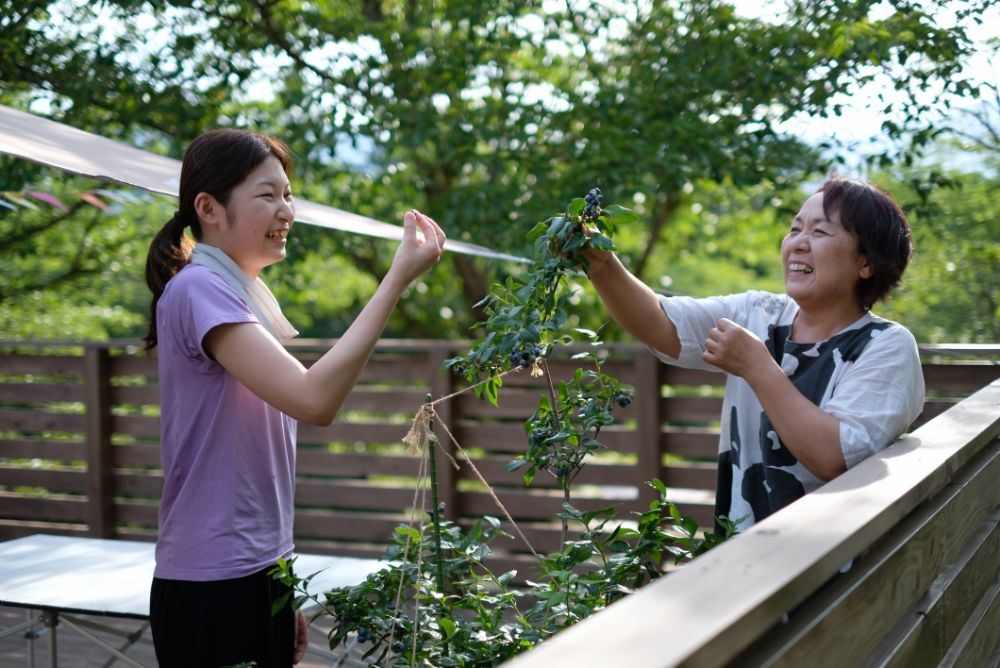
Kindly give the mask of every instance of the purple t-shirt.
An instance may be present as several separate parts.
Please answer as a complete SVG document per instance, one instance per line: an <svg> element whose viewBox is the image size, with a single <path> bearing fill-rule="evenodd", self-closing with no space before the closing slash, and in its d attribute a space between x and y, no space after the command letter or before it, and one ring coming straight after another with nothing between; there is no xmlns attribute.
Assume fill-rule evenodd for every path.
<svg viewBox="0 0 1000 668"><path fill-rule="evenodd" d="M164 487L159 513L159 537L156 544L156 578L202 581L227 579L247 576L292 553L296 422L251 392L206 353L201 343L208 332L220 324L258 322L248 306L219 275L200 265L188 265L169 281L157 305L157 326L161 404L161 456L164 472Z"/></svg>

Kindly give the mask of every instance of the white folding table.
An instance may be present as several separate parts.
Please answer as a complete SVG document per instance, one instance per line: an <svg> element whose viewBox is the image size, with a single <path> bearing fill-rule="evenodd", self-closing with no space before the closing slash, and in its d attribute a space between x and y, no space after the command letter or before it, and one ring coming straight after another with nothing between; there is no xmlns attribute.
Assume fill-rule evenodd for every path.
<svg viewBox="0 0 1000 668"><path fill-rule="evenodd" d="M39 534L0 543L0 605L24 608L37 612L23 623L0 630L0 640L42 626L48 627L49 654L52 667L58 666L57 643L57 626L64 626L107 651L114 659L139 668L143 666L123 653L137 641L150 642L143 634L148 626L149 608L149 591L154 569L154 543ZM318 573L309 583L309 591L317 594L335 587L357 584L382 566L378 560L303 554L294 563L300 577ZM148 620L139 630L131 634L73 616L77 614ZM125 643L117 648L90 633L87 629L97 630L124 637ZM311 650L323 656L327 653Z"/></svg>

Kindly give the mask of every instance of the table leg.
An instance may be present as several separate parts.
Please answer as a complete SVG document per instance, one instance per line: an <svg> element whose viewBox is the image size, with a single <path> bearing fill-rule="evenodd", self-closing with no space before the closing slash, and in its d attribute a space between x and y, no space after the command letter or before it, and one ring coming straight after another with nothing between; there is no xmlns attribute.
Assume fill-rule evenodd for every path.
<svg viewBox="0 0 1000 668"><path fill-rule="evenodd" d="M45 625L49 627L49 642L50 668L58 668L57 628L59 621L59 616L57 611L50 610L43 612L42 616L44 621Z"/></svg>
<svg viewBox="0 0 1000 668"><path fill-rule="evenodd" d="M27 655L29 668L34 668L35 664L34 651L34 639L36 636L34 629L30 629L26 632L25 636L27 644ZM30 609L26 611L26 616L29 621L34 619L34 612Z"/></svg>

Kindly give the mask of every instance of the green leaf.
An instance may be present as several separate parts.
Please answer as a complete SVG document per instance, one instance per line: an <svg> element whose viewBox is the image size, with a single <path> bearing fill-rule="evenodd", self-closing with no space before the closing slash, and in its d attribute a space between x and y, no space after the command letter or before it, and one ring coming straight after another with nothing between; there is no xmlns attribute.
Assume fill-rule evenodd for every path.
<svg viewBox="0 0 1000 668"><path fill-rule="evenodd" d="M613 204L605 209L605 215L613 225L618 226L629 224L639 220L639 216L632 210L617 204Z"/></svg>
<svg viewBox="0 0 1000 668"><path fill-rule="evenodd" d="M537 471L535 466L532 466L528 471L524 473L523 477L523 481L525 486L530 486L534 479Z"/></svg>
<svg viewBox="0 0 1000 668"><path fill-rule="evenodd" d="M446 639L450 639L455 635L456 627L454 621L447 617L442 617L438 619L438 625L445 635Z"/></svg>
<svg viewBox="0 0 1000 668"><path fill-rule="evenodd" d="M513 472L517 470L527 463L525 459L521 458L515 458L507 463L505 468L507 472Z"/></svg>
<svg viewBox="0 0 1000 668"><path fill-rule="evenodd" d="M292 591L288 591L272 603L271 610L272 617L277 615L280 611L287 603L291 595Z"/></svg>
<svg viewBox="0 0 1000 668"><path fill-rule="evenodd" d="M526 235L527 240L531 241L536 239L541 236L547 231L549 227L549 222L547 221L537 223Z"/></svg>

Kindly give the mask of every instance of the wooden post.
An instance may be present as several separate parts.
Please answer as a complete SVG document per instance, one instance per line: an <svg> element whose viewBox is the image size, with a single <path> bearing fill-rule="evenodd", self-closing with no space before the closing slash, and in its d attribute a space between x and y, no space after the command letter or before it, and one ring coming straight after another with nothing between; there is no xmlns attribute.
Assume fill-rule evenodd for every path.
<svg viewBox="0 0 1000 668"><path fill-rule="evenodd" d="M635 371L636 387L635 405L637 422L636 436L638 501L641 508L645 509L657 496L657 491L645 483L654 478L662 479L661 454L660 450L661 430L663 419L661 405L662 364L650 355L635 351L633 359L633 367Z"/></svg>
<svg viewBox="0 0 1000 668"><path fill-rule="evenodd" d="M87 483L89 530L91 536L105 538L114 536L112 472L109 354L107 348L100 344L86 344L84 350L84 390L86 413L85 423L86 427L85 440L87 455Z"/></svg>
<svg viewBox="0 0 1000 668"><path fill-rule="evenodd" d="M460 516L458 505L458 473L452 464L456 454L454 445L442 426L441 422L456 435L458 414L456 398L436 404L435 409L439 418L435 424L435 432L443 452L447 454L438 467L437 479L440 499L444 504L444 518L456 522ZM432 376L431 391L435 400L450 394L456 389L452 372L442 370L444 361L450 357L448 348L434 346L430 350L429 361L429 371Z"/></svg>

